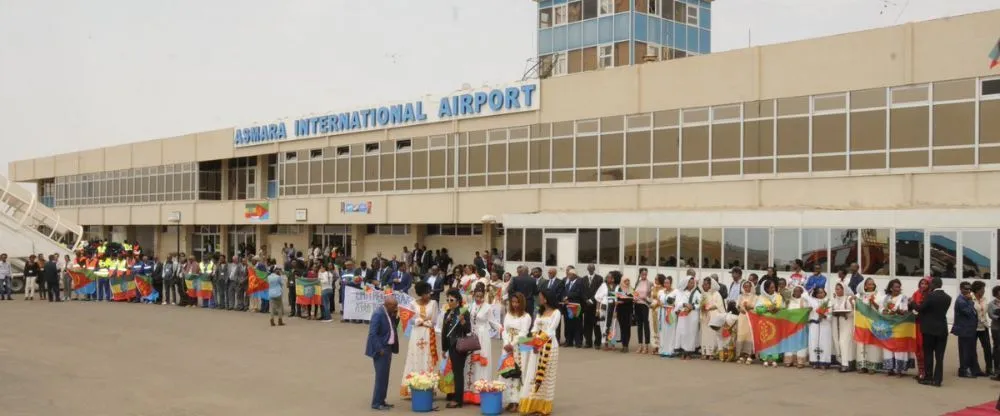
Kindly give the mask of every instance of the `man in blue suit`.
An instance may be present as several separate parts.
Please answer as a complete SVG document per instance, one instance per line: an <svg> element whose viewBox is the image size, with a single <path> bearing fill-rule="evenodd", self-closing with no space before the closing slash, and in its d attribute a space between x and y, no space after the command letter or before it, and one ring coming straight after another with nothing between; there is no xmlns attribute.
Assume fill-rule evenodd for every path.
<svg viewBox="0 0 1000 416"><path fill-rule="evenodd" d="M413 282L412 276L407 272L407 268L405 264L400 264L399 269L392 272L390 281L394 292L408 293Z"/></svg>
<svg viewBox="0 0 1000 416"><path fill-rule="evenodd" d="M375 379L373 396L371 404L372 409L379 410L390 410L393 406L385 402L388 386L392 354L397 354L399 350L399 344L398 335L395 330L398 322L397 311L397 302L394 297L390 296L385 298L383 307L378 308L372 313L367 341L365 355L373 359L375 371Z"/></svg>

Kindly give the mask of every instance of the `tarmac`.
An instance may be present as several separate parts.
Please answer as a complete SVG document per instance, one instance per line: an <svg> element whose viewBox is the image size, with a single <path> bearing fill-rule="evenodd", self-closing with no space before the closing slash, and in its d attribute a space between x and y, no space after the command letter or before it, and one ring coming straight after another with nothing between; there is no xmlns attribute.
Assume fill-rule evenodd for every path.
<svg viewBox="0 0 1000 416"><path fill-rule="evenodd" d="M0 415L62 416L67 415L220 416L241 415L308 416L410 413L409 403L398 398L406 345L393 360L388 402L397 406L389 412L370 411L373 376L372 361L363 355L367 324L326 323L286 318L287 327L269 327L267 315L154 305L77 302L53 303L17 300L0 302ZM960 379L956 377L957 351L953 337L947 350L945 386L937 388L918 385L912 379L803 369L767 368L726 363L665 359L652 356L567 348L561 349L554 414L569 415L798 415L937 415L998 398L1000 383L987 379ZM440 412L458 415L480 414L478 406L451 411L439 398Z"/></svg>

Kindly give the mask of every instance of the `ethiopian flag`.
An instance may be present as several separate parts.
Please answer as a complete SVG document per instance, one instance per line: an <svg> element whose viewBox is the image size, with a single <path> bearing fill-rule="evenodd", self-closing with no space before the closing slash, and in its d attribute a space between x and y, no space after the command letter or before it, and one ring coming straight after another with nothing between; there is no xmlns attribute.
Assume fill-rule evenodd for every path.
<svg viewBox="0 0 1000 416"><path fill-rule="evenodd" d="M904 315L883 315L864 302L858 302L855 306L856 310L854 321L856 342L868 345L872 345L895 352L916 352L917 348L916 335L915 315L908 313Z"/></svg>
<svg viewBox="0 0 1000 416"><path fill-rule="evenodd" d="M193 298L197 298L197 294L199 282L199 275L190 273L185 276L185 281L186 293L188 297Z"/></svg>
<svg viewBox="0 0 1000 416"><path fill-rule="evenodd" d="M320 285L318 279L309 279L297 278L295 282L296 300L296 304L301 305L321 305L322 303Z"/></svg>
<svg viewBox="0 0 1000 416"><path fill-rule="evenodd" d="M748 316L755 350L759 354L775 354L790 353L808 348L808 334L806 328L811 308L783 309L775 313L765 313L759 314L752 311L748 312Z"/></svg>
<svg viewBox="0 0 1000 416"><path fill-rule="evenodd" d="M134 279L130 274L124 274L119 273L120 276L110 278L110 287L113 301L125 301L133 299L136 295L136 287Z"/></svg>
<svg viewBox="0 0 1000 416"><path fill-rule="evenodd" d="M399 325L398 323L397 333L401 333L408 337L409 337L412 331L413 323L413 319L416 313L412 310L407 308L399 307L398 309Z"/></svg>
<svg viewBox="0 0 1000 416"><path fill-rule="evenodd" d="M205 300L211 300L213 297L213 289L214 289L212 281L208 274L203 274L198 277L198 286L197 295L198 299Z"/></svg>
<svg viewBox="0 0 1000 416"><path fill-rule="evenodd" d="M67 271L72 281L72 290L76 291L77 294L88 295L96 293L96 281L98 278L92 270L84 269L71 269Z"/></svg>
<svg viewBox="0 0 1000 416"><path fill-rule="evenodd" d="M269 284L267 279L268 275L268 271L255 268L251 268L249 271L248 282L247 295L252 297L264 299L268 298Z"/></svg>
<svg viewBox="0 0 1000 416"><path fill-rule="evenodd" d="M567 319L574 319L580 317L581 305L578 303L567 303L566 306L567 315Z"/></svg>

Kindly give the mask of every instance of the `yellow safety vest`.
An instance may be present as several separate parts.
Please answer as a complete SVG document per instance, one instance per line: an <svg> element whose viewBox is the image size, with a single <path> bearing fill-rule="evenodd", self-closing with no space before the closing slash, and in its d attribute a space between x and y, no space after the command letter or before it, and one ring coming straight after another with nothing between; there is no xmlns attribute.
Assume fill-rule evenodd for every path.
<svg viewBox="0 0 1000 416"><path fill-rule="evenodd" d="M205 262L198 263L203 274L207 274L211 273L214 269L214 263L210 262L205 263Z"/></svg>

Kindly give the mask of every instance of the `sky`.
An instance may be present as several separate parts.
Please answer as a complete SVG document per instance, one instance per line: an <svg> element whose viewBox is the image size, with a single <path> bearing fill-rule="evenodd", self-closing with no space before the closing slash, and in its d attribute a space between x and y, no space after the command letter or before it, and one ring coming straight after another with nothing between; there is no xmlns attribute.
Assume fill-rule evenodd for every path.
<svg viewBox="0 0 1000 416"><path fill-rule="evenodd" d="M176 0L160 2L124 0L0 0L0 125L4 125L0 169L12 161L309 114L450 93L467 83L474 87L520 80L535 55L537 4L530 0L241 0ZM713 2L712 43L715 52L824 36L998 8L1000 0L720 0Z"/></svg>

